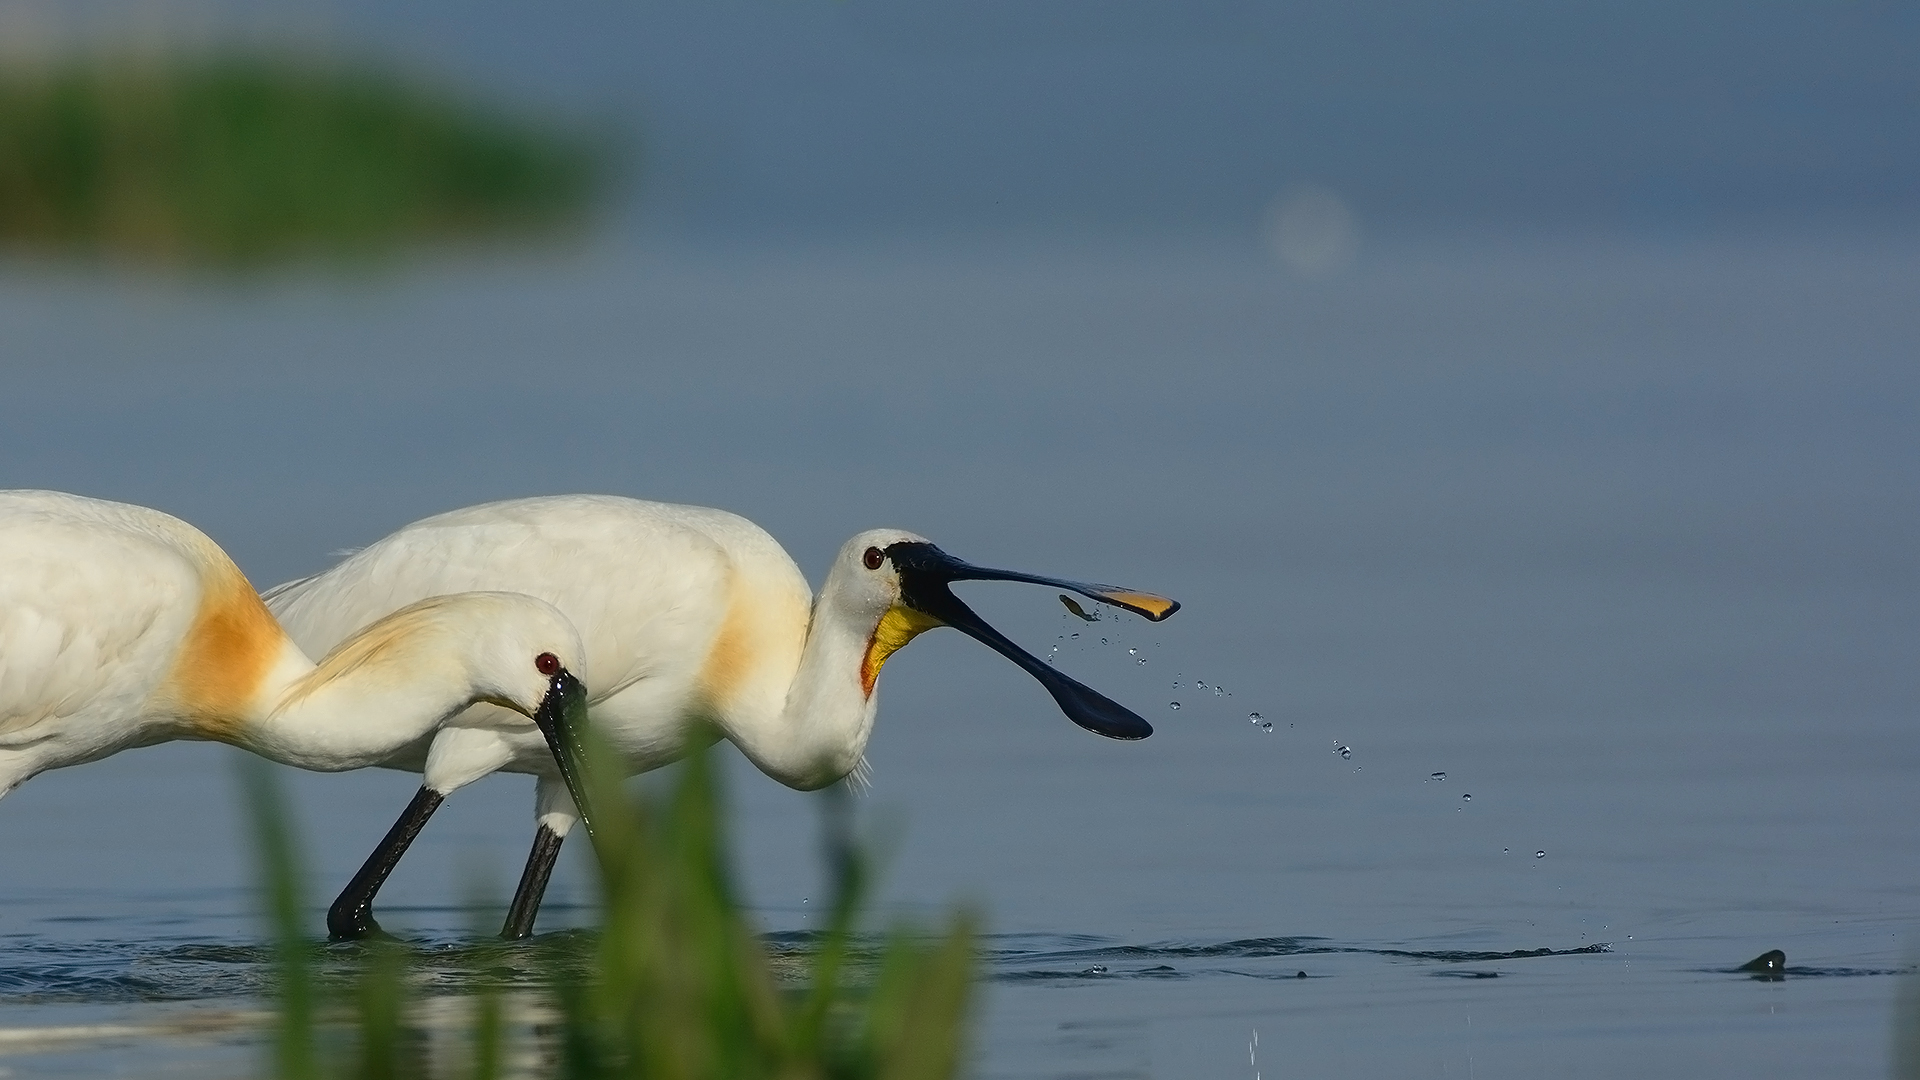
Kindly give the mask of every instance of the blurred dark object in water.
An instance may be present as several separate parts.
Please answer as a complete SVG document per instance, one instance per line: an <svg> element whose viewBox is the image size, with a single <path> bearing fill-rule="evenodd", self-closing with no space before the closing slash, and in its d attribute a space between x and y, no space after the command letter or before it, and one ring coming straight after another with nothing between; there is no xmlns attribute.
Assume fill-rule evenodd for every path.
<svg viewBox="0 0 1920 1080"><path fill-rule="evenodd" d="M1741 972L1753 973L1756 978L1766 981L1779 981L1785 978L1785 958L1783 950L1775 949L1764 953L1735 969Z"/></svg>
<svg viewBox="0 0 1920 1080"><path fill-rule="evenodd" d="M416 242L547 231L579 222L610 176L608 153L585 135L556 133L366 65L267 56L96 57L0 70L0 248L170 264L249 266L301 257L374 255Z"/></svg>

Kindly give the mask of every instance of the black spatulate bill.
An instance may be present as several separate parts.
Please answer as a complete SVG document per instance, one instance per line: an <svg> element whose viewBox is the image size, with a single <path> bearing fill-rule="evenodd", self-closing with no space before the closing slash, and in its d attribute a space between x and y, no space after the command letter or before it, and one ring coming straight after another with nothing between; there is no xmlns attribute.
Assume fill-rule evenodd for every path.
<svg viewBox="0 0 1920 1080"><path fill-rule="evenodd" d="M587 692L578 679L563 668L550 678L549 688L533 719L548 743L562 778L590 837L594 836L593 821L585 776L585 766L582 742L587 721Z"/></svg>
<svg viewBox="0 0 1920 1080"><path fill-rule="evenodd" d="M1165 597L1114 587L977 567L950 556L928 542L904 542L889 546L885 552L901 576L901 602L986 644L1028 672L1045 687L1068 718L1085 729L1110 738L1135 741L1152 735L1152 725L1135 713L1036 658L993 628L953 594L948 584L956 580L1003 580L1038 584L1073 591L1094 600L1129 610L1153 621L1161 621L1179 609L1178 603Z"/></svg>

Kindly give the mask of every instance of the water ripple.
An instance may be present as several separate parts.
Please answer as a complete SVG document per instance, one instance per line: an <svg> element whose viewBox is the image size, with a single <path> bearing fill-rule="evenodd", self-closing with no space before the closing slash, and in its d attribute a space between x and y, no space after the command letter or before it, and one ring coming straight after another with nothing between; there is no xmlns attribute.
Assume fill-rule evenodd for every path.
<svg viewBox="0 0 1920 1080"><path fill-rule="evenodd" d="M1167 942L1136 944L1089 935L1063 934L987 935L982 952L987 977L1000 982L1030 982L1121 979L1169 980L1218 975L1272 980L1310 977L1293 964L1267 965L1258 962L1315 956L1350 955L1449 965L1606 953L1609 945L1505 950L1420 949L1339 942L1314 936L1258 937L1215 942ZM0 1002L19 1004L162 1002L257 997L270 991L273 968L272 950L265 944L174 940L145 943L14 941L0 955ZM537 987L581 972L596 939L591 932L568 929L516 943L460 938L416 940L413 976L419 989L432 993L457 993L482 984ZM317 943L310 947L320 981L345 984L357 973L364 948L354 943ZM778 967L797 974L820 937L816 932L771 933L765 937ZM877 960L886 938L869 934L856 942L851 957L856 964ZM1795 969L1788 974L1873 974L1842 969ZM1436 971L1439 976L1486 978L1490 972Z"/></svg>
<svg viewBox="0 0 1920 1080"><path fill-rule="evenodd" d="M1220 974L1262 979L1298 979L1311 977L1301 970L1269 971L1217 966L1208 961L1231 960L1239 961L1326 955L1359 955L1453 964L1595 954L1611 952L1610 944L1598 943L1565 949L1544 948L1505 950L1413 949L1347 944L1312 936L1246 938L1214 943L1161 943L1136 945L1083 936L1049 938L1044 935L989 936L986 954L992 979L1011 982L1123 978L1185 978L1203 974ZM1453 972L1454 977L1491 977L1482 973ZM1116 963L1148 965L1119 968Z"/></svg>

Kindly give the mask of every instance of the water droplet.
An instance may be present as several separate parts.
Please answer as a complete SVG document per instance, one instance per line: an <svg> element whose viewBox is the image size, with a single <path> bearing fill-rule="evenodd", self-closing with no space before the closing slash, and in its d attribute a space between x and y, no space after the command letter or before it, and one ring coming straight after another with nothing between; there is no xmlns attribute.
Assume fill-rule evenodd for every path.
<svg viewBox="0 0 1920 1080"><path fill-rule="evenodd" d="M1147 664L1147 659L1144 657L1139 657L1137 661L1138 665L1142 665L1143 666Z"/></svg>
<svg viewBox="0 0 1920 1080"><path fill-rule="evenodd" d="M1247 717L1251 723L1260 723L1263 719L1262 713L1257 712L1250 712Z"/></svg>
<svg viewBox="0 0 1920 1080"><path fill-rule="evenodd" d="M1108 638L1103 637L1100 644L1105 645L1109 644Z"/></svg>
<svg viewBox="0 0 1920 1080"><path fill-rule="evenodd" d="M1270 722L1263 722L1261 726L1264 732L1272 732L1274 729L1274 723Z"/></svg>
<svg viewBox="0 0 1920 1080"><path fill-rule="evenodd" d="M1444 781L1448 775L1443 771L1437 771L1430 774L1430 780L1436 782Z"/></svg>
<svg viewBox="0 0 1920 1080"><path fill-rule="evenodd" d="M1544 858L1547 853L1543 850L1536 850L1534 858L1539 859Z"/></svg>
<svg viewBox="0 0 1920 1080"><path fill-rule="evenodd" d="M1351 748L1343 744L1336 744L1335 752L1339 754L1344 759L1351 760L1353 752Z"/></svg>
<svg viewBox="0 0 1920 1080"><path fill-rule="evenodd" d="M1170 704L1170 709L1177 711L1181 709L1181 703L1177 701L1172 701Z"/></svg>
<svg viewBox="0 0 1920 1080"><path fill-rule="evenodd" d="M1137 656L1139 651L1137 647L1128 647L1128 654L1131 656Z"/></svg>
<svg viewBox="0 0 1920 1080"><path fill-rule="evenodd" d="M1195 688L1202 690L1207 690L1207 685L1203 680L1195 679Z"/></svg>
<svg viewBox="0 0 1920 1080"><path fill-rule="evenodd" d="M1463 793L1462 798L1463 801L1471 801L1472 797L1470 793Z"/></svg>
<svg viewBox="0 0 1920 1080"><path fill-rule="evenodd" d="M1077 639L1081 636L1078 632L1074 632L1069 636L1073 639Z"/></svg>
<svg viewBox="0 0 1920 1080"><path fill-rule="evenodd" d="M1510 853L1510 849L1505 847L1502 848L1503 854Z"/></svg>
<svg viewBox="0 0 1920 1080"><path fill-rule="evenodd" d="M1216 684L1213 689L1215 696L1222 696L1225 692L1223 688L1217 684Z"/></svg>
<svg viewBox="0 0 1920 1080"><path fill-rule="evenodd" d="M1171 684L1173 689L1179 689L1181 685L1180 681L1177 679Z"/></svg>
<svg viewBox="0 0 1920 1080"><path fill-rule="evenodd" d="M802 901L803 905L807 904L810 902L809 898L803 897Z"/></svg>

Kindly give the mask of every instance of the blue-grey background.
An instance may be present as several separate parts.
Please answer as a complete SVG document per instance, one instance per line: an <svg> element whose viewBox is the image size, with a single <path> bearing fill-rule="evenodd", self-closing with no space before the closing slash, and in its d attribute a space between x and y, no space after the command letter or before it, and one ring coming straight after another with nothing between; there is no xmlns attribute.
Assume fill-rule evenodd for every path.
<svg viewBox="0 0 1920 1080"><path fill-rule="evenodd" d="M1890 0L1665 4L1642 0L1541 5L1499 0L1457 4L1131 0L716 0L562 0L534 5L486 0L159 3L9 0L2 29L13 53L78 41L293 41L342 53L386 56L520 103L551 104L625 123L645 147L643 216L656 225L756 237L982 229L1130 235L1159 229L1247 232L1276 191L1304 180L1333 186L1377 227L1683 228L1912 220L1920 153L1911 118L1920 106L1920 9Z"/></svg>
<svg viewBox="0 0 1920 1080"><path fill-rule="evenodd" d="M969 594L1007 631L1064 666L1149 715L1161 731L1141 745L1108 744L1066 723L1026 677L958 635L930 634L888 664L865 813L891 850L890 907L931 917L957 898L980 903L998 935L978 1071L984 1076L1883 1075L1915 899L1916 539L1920 23L1903 4L1590 6L765 3L259 7L8 9L7 39L30 49L127 36L281 41L390 56L502 101L610 121L632 134L636 189L588 239L534 252L446 251L363 273L299 267L251 282L15 261L0 269L0 480L161 506L208 530L263 587L432 511L518 494L601 490L728 507L766 525L814 578L845 535L880 524L916 529L969 560L1158 589L1188 605L1167 625L1071 622L1045 592L1001 586ZM174 985L164 946L256 935L228 751L180 745L38 778L0 804L0 943L12 942L8 1025L143 1015L127 979ZM451 933L476 888L508 889L530 833L528 784L497 777L453 798L388 888L389 925ZM805 927L816 895L811 802L737 767L744 883L771 927ZM319 894L337 888L408 798L410 776L295 777ZM1291 260L1274 223L1303 191L1336 205L1335 259ZM158 1066L113 1048L8 1059L17 1074ZM549 924L591 919L580 851L569 852ZM1444 950L1575 949L1605 941L1611 953L1456 963ZM1724 970L1780 946L1797 974L1760 984ZM1234 941L1311 936L1340 951L1264 957Z"/></svg>

